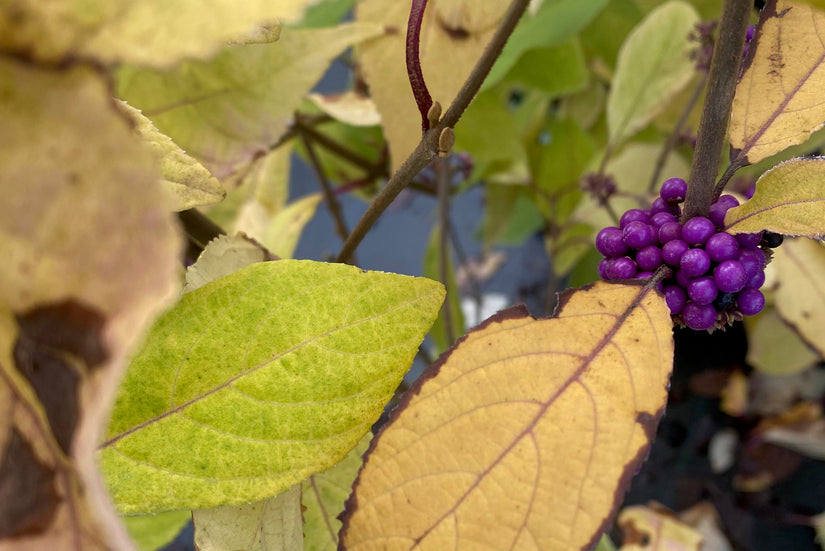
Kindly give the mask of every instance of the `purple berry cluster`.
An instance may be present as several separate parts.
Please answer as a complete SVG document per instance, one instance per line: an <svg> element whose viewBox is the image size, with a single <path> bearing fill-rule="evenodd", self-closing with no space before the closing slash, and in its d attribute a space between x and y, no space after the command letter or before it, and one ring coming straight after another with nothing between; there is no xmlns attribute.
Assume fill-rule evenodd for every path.
<svg viewBox="0 0 825 551"><path fill-rule="evenodd" d="M722 230L726 212L740 203L734 196L722 195L711 206L707 217L694 217L681 224L679 219L688 184L679 178L670 178L663 183L659 197L654 200L649 210L630 209L621 216L619 227L605 227L596 236L596 248L605 257L598 266L599 276L606 280L615 280L650 277L662 265L668 266L670 275L659 284L676 323L698 330L719 328L745 315L754 315L762 310L765 300L760 288L765 279L764 268L769 256L765 252L781 243L781 236L765 233L731 235Z"/></svg>

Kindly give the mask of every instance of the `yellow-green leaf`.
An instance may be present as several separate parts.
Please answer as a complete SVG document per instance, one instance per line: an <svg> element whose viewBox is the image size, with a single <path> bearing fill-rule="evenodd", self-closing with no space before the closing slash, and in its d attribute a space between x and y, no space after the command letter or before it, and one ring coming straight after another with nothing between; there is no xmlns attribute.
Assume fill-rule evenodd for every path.
<svg viewBox="0 0 825 551"><path fill-rule="evenodd" d="M743 204L728 211L725 220L726 231L730 233L749 233L767 230L786 235L821 237L825 234L825 158L801 158L781 163L763 174L757 182L755 195Z"/></svg>
<svg viewBox="0 0 825 551"><path fill-rule="evenodd" d="M294 551L302 549L301 485L295 485L283 493L273 498L246 504L193 511L192 516L195 527L195 546L200 551Z"/></svg>
<svg viewBox="0 0 825 551"><path fill-rule="evenodd" d="M584 289L563 294L557 318L535 320L522 307L503 311L466 335L416 382L381 433L373 440L344 515L342 546L351 551L366 549L449 549L470 547L481 541L489 549L541 549L546 551L584 549L595 546L608 526L630 480L644 460L664 405L673 352L672 323L665 302L652 291L638 285L615 285L601 282Z"/></svg>
<svg viewBox="0 0 825 551"><path fill-rule="evenodd" d="M203 508L248 502L272 496L339 461L369 429L391 397L437 313L445 293L441 284L421 278L363 271L351 266L303 261L283 260L252 265L184 295L179 304L159 319L125 376L100 457L105 477L117 506L126 514L186 508Z"/></svg>
<svg viewBox="0 0 825 551"><path fill-rule="evenodd" d="M189 510L179 510L156 514L125 517L123 519L130 536L141 551L155 551L165 546L173 540L193 516Z"/></svg>
<svg viewBox="0 0 825 551"><path fill-rule="evenodd" d="M266 251L257 243L245 236L238 235L234 236L223 235L214 239L207 244L195 263L186 269L184 292L190 292L210 282L230 274L254 263L270 260Z"/></svg>
<svg viewBox="0 0 825 551"><path fill-rule="evenodd" d="M130 118L135 122L135 130L155 156L159 163L164 184L174 199L173 209L178 211L219 202L225 197L226 193L218 180L196 160L188 155L167 136L157 130L150 120L141 113L124 102L120 102L122 107Z"/></svg>
<svg viewBox="0 0 825 551"><path fill-rule="evenodd" d="M0 5L0 50L22 52L50 61L70 56L88 57L104 63L124 62L156 67L169 66L185 58L210 56L227 41L240 40L256 35L260 26L276 24L277 19L294 20L301 17L305 7L314 0L247 0L239 10L235 0L216 0L205 4L199 0L181 0L171 3L161 0L97 0L46 2L38 0L20 0Z"/></svg>
<svg viewBox="0 0 825 551"><path fill-rule="evenodd" d="M809 368L817 362L819 358L781 318L773 307L766 307L758 316L745 318L748 329L748 348L747 357L748 363L763 373L779 376L795 374Z"/></svg>
<svg viewBox="0 0 825 551"><path fill-rule="evenodd" d="M786 239L782 246L775 249L773 262L777 274L776 307L781 317L812 347L819 352L820 356L825 358L825 339L823 339L823 327L825 327L825 248L818 242L803 238L797 239Z"/></svg>
<svg viewBox="0 0 825 551"><path fill-rule="evenodd" d="M693 62L689 56L691 45L688 36L699 19L697 12L690 4L677 0L672 0L662 5L648 15L627 37L619 52L616 70L607 102L607 119L609 139L615 146L645 127L689 81L694 73Z"/></svg>
<svg viewBox="0 0 825 551"><path fill-rule="evenodd" d="M301 198L288 205L274 216L266 223L264 231L259 237L257 233L252 233L251 236L256 238L274 254L281 258L291 258L297 245L298 241L305 226L314 215L318 206L323 199L323 195L319 192Z"/></svg>
<svg viewBox="0 0 825 551"><path fill-rule="evenodd" d="M337 120L355 126L375 126L381 123L380 115L372 99L354 91L348 91L342 94L324 95L317 93L312 93L307 96L310 101L323 112Z"/></svg>
<svg viewBox="0 0 825 551"><path fill-rule="evenodd" d="M328 29L284 29L278 42L226 46L210 61L186 61L167 71L126 67L118 72L118 95L149 117L161 132L169 136L181 147L204 164L216 177L223 178L237 166L268 150L286 131L304 96L325 72L330 62L346 48L385 32L381 26L368 24L347 24Z"/></svg>
<svg viewBox="0 0 825 551"><path fill-rule="evenodd" d="M303 482L302 501L304 508L304 551L335 551L338 547L338 534L342 522L337 518L344 508L344 504L352 489L352 485L362 464L362 457L368 446L373 434L369 433L347 455L343 460L326 471L311 476Z"/></svg>
<svg viewBox="0 0 825 551"><path fill-rule="evenodd" d="M781 151L787 147L803 142L825 122L825 105L821 100L821 91L825 83L825 13L800 3L781 0L770 4L761 17L756 47L751 64L744 73L737 87L733 105L730 132L731 146L737 150L732 161L753 163Z"/></svg>

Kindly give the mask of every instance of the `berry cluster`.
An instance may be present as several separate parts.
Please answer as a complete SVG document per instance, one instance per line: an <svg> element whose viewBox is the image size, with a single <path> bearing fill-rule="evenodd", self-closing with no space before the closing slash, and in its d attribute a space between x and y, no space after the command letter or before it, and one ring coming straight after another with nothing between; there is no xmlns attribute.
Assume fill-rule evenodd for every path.
<svg viewBox="0 0 825 551"><path fill-rule="evenodd" d="M662 265L668 266L670 274L659 285L676 322L696 330L719 328L745 315L754 315L762 310L765 300L760 288L765 279L764 268L769 256L769 248L779 245L782 236L766 233L732 235L722 231L726 211L740 203L734 196L722 195L711 205L708 217L694 217L681 224L679 219L688 184L680 178L670 178L663 183L658 197L648 210L630 209L621 216L619 227L605 227L596 236L596 247L604 257L598 268L600 277L606 280L648 278Z"/></svg>

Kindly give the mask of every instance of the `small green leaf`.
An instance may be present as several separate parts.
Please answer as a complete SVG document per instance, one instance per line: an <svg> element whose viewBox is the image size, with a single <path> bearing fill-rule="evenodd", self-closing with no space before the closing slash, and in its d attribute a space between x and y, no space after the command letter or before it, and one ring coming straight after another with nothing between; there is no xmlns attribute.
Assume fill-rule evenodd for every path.
<svg viewBox="0 0 825 551"><path fill-rule="evenodd" d="M446 265L447 281L445 282L447 290L447 302L442 308L431 330L430 335L435 344L439 355L454 343L449 341L448 336L445 311L449 306L452 316L452 333L455 339L464 334L464 319L461 307L459 290L456 281L456 273L453 267L452 255L448 252ZM437 224L433 229L424 257L423 275L432 279L439 280L441 272L439 251L440 237L440 229ZM447 240L448 249L452 249Z"/></svg>
<svg viewBox="0 0 825 551"><path fill-rule="evenodd" d="M276 497L247 504L195 510L191 513L195 527L195 546L200 551L223 551L232 550L255 551L286 551L301 550L303 542L301 506L301 485L296 485Z"/></svg>
<svg viewBox="0 0 825 551"><path fill-rule="evenodd" d="M284 260L255 264L184 295L178 305L159 319L125 376L99 460L114 500L124 514L188 508L204 508L255 501L274 495L339 461L371 427L392 395L435 318L444 296L443 286L430 280L377 272L365 272L351 266L304 261Z"/></svg>
<svg viewBox="0 0 825 551"><path fill-rule="evenodd" d="M319 2L317 1L307 9L305 14L298 24L292 25L298 28L317 28L333 26L339 23L343 18L352 8L356 0L325 0Z"/></svg>
<svg viewBox="0 0 825 551"><path fill-rule="evenodd" d="M607 104L607 119L610 142L615 145L620 143L646 126L689 81L694 72L693 63L689 56L690 44L688 36L700 18L693 7L681 1L673 0L664 4L649 14L627 37L619 53L615 75Z"/></svg>
<svg viewBox="0 0 825 551"><path fill-rule="evenodd" d="M641 21L643 13L634 0L611 0L593 21L582 31L580 36L584 50L589 59L594 58L605 65L611 70L615 69L616 59L623 40L627 37L635 25Z"/></svg>
<svg viewBox="0 0 825 551"><path fill-rule="evenodd" d="M351 492L353 483L362 464L362 457L368 447L373 434L369 433L347 455L342 461L322 473L314 474L303 482L302 503L304 507L304 551L335 551L338 547L338 533L342 524L338 517L344 509L344 504Z"/></svg>
<svg viewBox="0 0 825 551"><path fill-rule="evenodd" d="M148 515L121 517L131 537L141 551L155 551L165 546L173 540L190 520L192 516L190 510L180 510Z"/></svg>
<svg viewBox="0 0 825 551"><path fill-rule="evenodd" d="M583 52L578 41L572 40L559 45L532 49L524 53L505 77L506 81L542 91L552 96L558 96L568 94L582 90L586 87L589 76Z"/></svg>
<svg viewBox="0 0 825 551"><path fill-rule="evenodd" d="M725 219L726 231L730 233L749 233L766 230L786 235L803 236L819 238L825 235L825 158L798 158L780 164L763 174L757 182L755 195L743 204L728 211Z"/></svg>

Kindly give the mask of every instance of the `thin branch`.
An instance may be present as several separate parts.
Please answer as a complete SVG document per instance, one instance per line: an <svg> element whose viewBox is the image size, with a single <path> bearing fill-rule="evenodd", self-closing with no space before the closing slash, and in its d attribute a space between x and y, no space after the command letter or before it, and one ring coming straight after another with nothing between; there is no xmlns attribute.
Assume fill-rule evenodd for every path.
<svg viewBox="0 0 825 551"><path fill-rule="evenodd" d="M209 242L215 238L227 233L205 215L196 209L188 209L178 213L178 217L182 224L188 240L190 244L202 250Z"/></svg>
<svg viewBox="0 0 825 551"><path fill-rule="evenodd" d="M444 322L447 341L451 346L455 341L455 333L453 329L453 321L456 317L453 311L448 282L449 253L450 253L448 236L449 232L450 186L450 174L447 158L438 158L435 163L437 181L439 222L439 242L438 246L439 262L439 278L447 290L444 306Z"/></svg>
<svg viewBox="0 0 825 551"><path fill-rule="evenodd" d="M455 126L461 116L479 89L528 4L530 0L513 0L495 33L476 65L439 123L425 133L418 145L373 201L348 238L338 256L338 262L347 262L366 234L385 210L412 179L422 169L437 155L438 145L438 138L443 128Z"/></svg>
<svg viewBox="0 0 825 551"><path fill-rule="evenodd" d="M426 85L421 67L419 50L420 42L420 36L424 13L427 5L427 0L412 0L406 35L406 63L407 73L414 97L422 118L422 132L426 132L430 126L428 113L433 101Z"/></svg>
<svg viewBox="0 0 825 551"><path fill-rule="evenodd" d="M683 221L698 215L706 215L714 198L714 185L717 176L738 77L752 2L748 0L726 0L723 11L708 77L708 89L703 108L683 215Z"/></svg>
<svg viewBox="0 0 825 551"><path fill-rule="evenodd" d="M375 172L375 163L359 155L343 145L309 125L302 121L300 117L296 117L294 124L296 132L311 139L332 153L349 162L353 165L368 172Z"/></svg>

